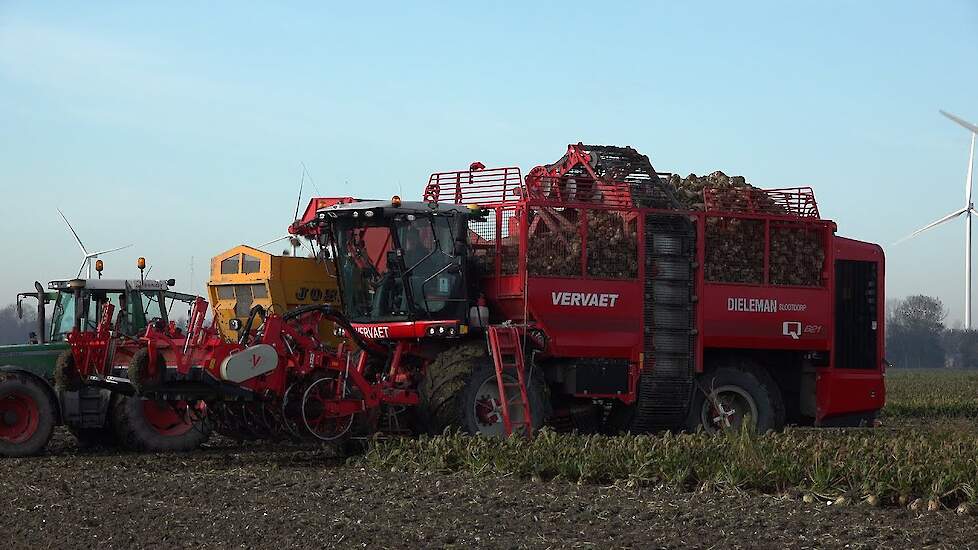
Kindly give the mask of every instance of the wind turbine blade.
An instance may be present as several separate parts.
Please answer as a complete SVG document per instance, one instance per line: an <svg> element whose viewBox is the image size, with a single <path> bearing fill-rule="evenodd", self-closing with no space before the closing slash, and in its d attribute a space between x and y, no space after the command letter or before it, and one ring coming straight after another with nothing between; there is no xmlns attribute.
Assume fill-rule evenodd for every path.
<svg viewBox="0 0 978 550"><path fill-rule="evenodd" d="M106 254L112 252L124 249L133 246L132 243L124 246L111 249L104 250L97 252L95 252L89 255L91 257L95 257L102 254Z"/></svg>
<svg viewBox="0 0 978 550"><path fill-rule="evenodd" d="M87 255L83 260L79 268L76 278L80 278L84 269L86 265L90 260L90 259Z"/></svg>
<svg viewBox="0 0 978 550"><path fill-rule="evenodd" d="M262 248L264 247L275 243L286 239L289 239L293 236L290 234L272 240L262 244L259 245L255 248Z"/></svg>
<svg viewBox="0 0 978 550"><path fill-rule="evenodd" d="M895 245L910 239L930 229L957 217L969 211L968 205L939 219L919 229L907 236L893 243Z"/></svg>
<svg viewBox="0 0 978 550"><path fill-rule="evenodd" d="M88 252L84 246L78 235L66 217L60 209L57 209L62 218L68 227L74 238L82 251L84 255L88 256Z"/></svg>
<svg viewBox="0 0 978 550"><path fill-rule="evenodd" d="M965 128L972 132L978 133L978 126L977 126L943 110L938 110L941 114Z"/></svg>

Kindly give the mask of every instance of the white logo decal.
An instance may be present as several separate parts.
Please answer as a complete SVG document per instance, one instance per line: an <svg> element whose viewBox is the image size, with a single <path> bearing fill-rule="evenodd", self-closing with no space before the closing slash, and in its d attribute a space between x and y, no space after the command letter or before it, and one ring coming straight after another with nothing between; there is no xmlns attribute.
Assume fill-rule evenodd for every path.
<svg viewBox="0 0 978 550"><path fill-rule="evenodd" d="M727 299L727 303L728 311L739 312L775 313L779 311L786 312L802 312L807 310L807 304L789 303L779 303L777 299L751 298L740 298L732 297Z"/></svg>
<svg viewBox="0 0 978 550"><path fill-rule="evenodd" d="M619 294L591 293L565 292L551 292L553 305L566 306L597 307L615 307Z"/></svg>
<svg viewBox="0 0 978 550"><path fill-rule="evenodd" d="M778 310L778 303L776 299L737 298L728 298L728 311L743 312L754 312L773 313Z"/></svg>
<svg viewBox="0 0 978 550"><path fill-rule="evenodd" d="M787 321L783 323L783 335L788 336L795 340L799 340L802 333L802 323L795 321Z"/></svg>
<svg viewBox="0 0 978 550"><path fill-rule="evenodd" d="M384 339L389 338L389 327L385 326L365 326L361 327L356 327L357 332L370 339Z"/></svg>

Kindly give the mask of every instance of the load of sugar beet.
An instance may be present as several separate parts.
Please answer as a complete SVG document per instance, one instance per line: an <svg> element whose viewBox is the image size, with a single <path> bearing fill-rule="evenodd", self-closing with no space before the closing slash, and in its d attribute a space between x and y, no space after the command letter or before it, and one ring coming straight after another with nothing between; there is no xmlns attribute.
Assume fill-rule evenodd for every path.
<svg viewBox="0 0 978 550"><path fill-rule="evenodd" d="M553 164L533 169L549 180L548 190L575 181L577 197L601 197L601 193L589 194L598 187L586 187L585 181L626 182L636 206L663 209L706 210L705 190L709 190L711 211L787 214L786 210L763 191L750 185L743 176L728 176L719 170L703 177L698 175L658 177L647 157L630 148L578 144L569 148L568 154ZM624 210L577 209L541 206L531 209L527 258L528 273L539 276L583 276L582 253L586 249L585 267L587 277L629 279L638 275L637 219ZM708 281L764 284L764 221L712 215L706 220L705 275ZM820 284L825 259L821 233L817 230L786 223L770 224L770 284L812 286ZM574 154L586 152L591 160L587 169ZM569 187L560 187L570 197ZM582 247L582 238L586 238L586 247ZM592 172L597 179L587 179Z"/></svg>
<svg viewBox="0 0 978 550"><path fill-rule="evenodd" d="M764 221L733 218L709 217L706 228L706 278L710 281L760 284L764 282L763 264L764 258ZM817 286L820 282L825 256L819 231L808 228L773 224L770 233L770 283L780 285ZM676 197L685 207L694 210L706 209L704 190L713 189L711 208L735 212L752 210L772 214L785 214L785 210L768 197L763 191L748 184L743 176L728 176L722 172L718 171L702 177L691 174L684 178L674 174L668 178L669 185L676 190Z"/></svg>

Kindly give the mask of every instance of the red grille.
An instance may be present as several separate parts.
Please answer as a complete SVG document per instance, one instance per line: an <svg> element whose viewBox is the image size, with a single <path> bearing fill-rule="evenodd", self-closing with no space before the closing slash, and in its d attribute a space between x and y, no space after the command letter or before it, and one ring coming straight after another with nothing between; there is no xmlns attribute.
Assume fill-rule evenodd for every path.
<svg viewBox="0 0 978 550"><path fill-rule="evenodd" d="M764 190L754 188L704 189L705 206L707 211L766 214L820 219L819 212L812 188L808 187Z"/></svg>

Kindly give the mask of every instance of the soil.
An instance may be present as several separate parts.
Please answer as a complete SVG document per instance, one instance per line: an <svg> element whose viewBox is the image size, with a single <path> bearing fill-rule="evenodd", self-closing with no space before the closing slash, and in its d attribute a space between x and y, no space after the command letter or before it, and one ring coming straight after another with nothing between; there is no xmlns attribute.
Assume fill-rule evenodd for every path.
<svg viewBox="0 0 978 550"><path fill-rule="evenodd" d="M45 456L0 461L0 529L9 548L128 547L156 546L189 547L496 547L500 548L635 547L647 548L834 547L966 547L978 541L978 520L951 512L912 512L905 509L807 504L795 499L726 492L679 493L665 489L610 487L475 476L384 472L348 465L330 449L302 446L238 443L217 439L202 450L186 454L140 454L78 450L69 434L59 432Z"/></svg>

